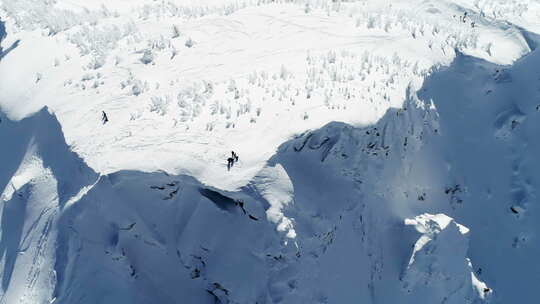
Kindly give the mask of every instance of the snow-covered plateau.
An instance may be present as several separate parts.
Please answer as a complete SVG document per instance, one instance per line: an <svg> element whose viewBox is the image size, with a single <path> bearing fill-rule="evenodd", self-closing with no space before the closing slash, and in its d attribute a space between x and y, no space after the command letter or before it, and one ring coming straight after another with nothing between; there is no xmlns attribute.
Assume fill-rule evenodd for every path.
<svg viewBox="0 0 540 304"><path fill-rule="evenodd" d="M540 210L538 192L540 181L540 4L539 0L6 0L0 2L0 304L165 304L182 303L259 304L296 303L428 304L539 303L540 269Z"/></svg>

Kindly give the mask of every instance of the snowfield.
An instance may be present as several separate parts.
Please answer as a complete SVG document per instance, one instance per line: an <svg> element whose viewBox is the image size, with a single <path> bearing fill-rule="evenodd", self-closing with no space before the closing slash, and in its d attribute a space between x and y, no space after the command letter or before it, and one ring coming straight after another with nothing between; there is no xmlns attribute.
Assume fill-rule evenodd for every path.
<svg viewBox="0 0 540 304"><path fill-rule="evenodd" d="M119 1L110 8L98 4L85 10L67 8L84 4L67 1L47 5L38 0L27 4L36 19L25 17L24 0L4 3L8 35L3 43L7 47L19 40L16 52L12 52L0 65L0 97L5 112L14 119L19 119L47 106L55 113L63 127L68 144L99 172L107 173L125 169L187 173L221 188L234 189L249 181L283 141L306 130L317 128L332 120L361 125L374 123L391 107L401 107L408 87L419 88L431 68L451 63L458 51L497 63L510 64L531 50L519 28L476 13L463 23L458 18L471 8L443 2L393 3L374 2L340 3L314 2L311 6L293 3L249 5L243 2L212 2L185 10L191 4L148 1L141 3ZM233 179L223 168L228 150L239 150L242 155L241 167ZM99 124L101 111L108 113L111 123L104 127Z"/></svg>
<svg viewBox="0 0 540 304"><path fill-rule="evenodd" d="M535 303L540 267L535 261L540 252L537 196L540 147L540 52L540 2L521 0L432 1L220 0L113 0L0 0L0 190L2 215L0 219L0 303L374 303ZM231 149L240 155L231 170L226 169ZM102 110L109 120L102 123Z"/></svg>

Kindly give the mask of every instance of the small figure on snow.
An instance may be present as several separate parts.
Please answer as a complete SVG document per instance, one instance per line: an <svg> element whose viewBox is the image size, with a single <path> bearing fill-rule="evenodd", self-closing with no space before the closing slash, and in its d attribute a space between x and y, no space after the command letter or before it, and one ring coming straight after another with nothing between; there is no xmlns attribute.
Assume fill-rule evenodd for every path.
<svg viewBox="0 0 540 304"><path fill-rule="evenodd" d="M230 169L234 164L234 158L230 157L227 160L227 168L229 172L230 170Z"/></svg>
<svg viewBox="0 0 540 304"><path fill-rule="evenodd" d="M102 111L102 123L104 124L108 122L108 118L106 113L104 112L106 111Z"/></svg>
<svg viewBox="0 0 540 304"><path fill-rule="evenodd" d="M227 167L229 171L232 166L233 166L235 162L237 162L239 158L237 154L233 151L231 151L231 158L230 156L227 160Z"/></svg>

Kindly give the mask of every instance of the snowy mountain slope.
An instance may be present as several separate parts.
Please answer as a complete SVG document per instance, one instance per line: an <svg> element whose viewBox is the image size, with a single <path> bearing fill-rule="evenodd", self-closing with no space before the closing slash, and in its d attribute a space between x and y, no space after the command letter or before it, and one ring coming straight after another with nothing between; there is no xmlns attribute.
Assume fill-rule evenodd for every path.
<svg viewBox="0 0 540 304"><path fill-rule="evenodd" d="M264 1L112 1L3 1L1 13L6 29L0 66L1 149L0 186L2 190L1 249L2 303L347 303L353 301L368 303L534 303L539 269L533 261L538 254L536 213L538 108L540 103L537 42L539 6L537 2L461 1L388 2ZM231 148L240 153L240 161L228 172L223 163ZM98 118L104 109L111 120L102 126ZM47 105L56 115L40 108Z"/></svg>
<svg viewBox="0 0 540 304"><path fill-rule="evenodd" d="M43 257L49 268L41 271L55 275L41 285L24 285L10 279L3 296L4 303L51 300L55 303L176 303L179 299L199 303L299 303L333 303L356 299L368 302L417 302L420 297L429 301L441 301L445 296L458 304L463 298L443 280L440 288L416 289L410 285L422 272L439 273L435 264L406 266L416 256L411 246L422 240L419 234L404 228L405 221L396 216L390 202L376 192L364 191L361 181L342 172L343 155L341 147L352 148L352 141L361 140L366 129L355 129L343 124L332 124L320 130L321 134L307 135L307 142L300 138L284 145L266 169L262 170L250 185L238 192L223 192L201 184L189 176L173 176L163 173L145 173L125 171L103 176L89 187L82 183L80 194L71 199L66 209L55 207L46 227L53 227L51 240L45 239L42 243L52 247ZM449 266L460 262L466 267L454 269L452 276L468 300L480 300L487 297L485 290L475 291L466 255L468 239L458 234L443 239L459 244L461 255L454 254L458 245L445 249L445 243L431 246L441 247L440 259L445 262L449 255L457 262L442 264ZM48 229L41 231L41 217L25 233L48 236ZM16 257L16 274L34 273L19 265L24 258ZM420 120L395 118L398 122L410 127ZM32 197L55 192L50 189L30 191ZM21 202L9 200L4 203L4 209L25 202L21 196ZM413 106L409 111L414 115L422 115L425 110ZM361 153L356 161L369 167L374 163L365 161ZM375 166L370 173L375 177L382 168ZM66 147L65 143L53 142L47 146ZM435 243L438 227L429 234ZM64 168L73 170L78 165L67 163ZM18 170L11 182L22 179ZM12 228L3 228L1 232L11 235ZM322 184L335 191L322 192ZM394 112L385 117L394 121ZM35 209L49 210L42 204ZM318 165L324 156L324 166ZM32 218L18 215L14 218ZM443 267L440 274L447 274ZM422 122L417 127L422 130Z"/></svg>
<svg viewBox="0 0 540 304"><path fill-rule="evenodd" d="M278 3L259 1L202 2L192 6L188 2L118 1L101 6L99 2L61 1L49 2L20 0L3 3L3 14L9 34L2 44L5 48L20 40L17 48L0 65L0 87L2 107L11 117L18 119L46 105L54 111L64 127L67 141L92 167L101 172L112 172L124 169L163 170L188 173L208 183L232 190L248 182L281 143L294 135L334 120L357 124L373 123L384 114L387 108L401 106L410 82L418 89L431 67L451 63L456 50L498 63L510 63L528 52L530 48L520 29L504 21L511 18L530 28L528 21L534 19L535 6L515 12L510 9L501 21L482 14L481 7L470 7L450 2L384 2L329 3L325 1ZM229 183L223 170L225 153L232 148L242 152L242 168ZM110 124L104 127L98 122L102 109L110 115ZM463 12L469 12L469 19L461 23ZM260 147L259 153L251 152L255 146ZM88 10L75 8L88 5ZM21 8L31 7L29 12Z"/></svg>
<svg viewBox="0 0 540 304"><path fill-rule="evenodd" d="M77 155L70 151L65 143L59 123L45 108L33 116L17 122L12 122L3 117L0 132L2 143L0 170L0 186L3 190L2 197L0 252L2 259L2 303L15 303L19 301L34 303L49 299L56 280L54 269L54 256L57 232L56 225L59 216L70 201L76 201L80 192L97 180L97 174L84 163Z"/></svg>
<svg viewBox="0 0 540 304"><path fill-rule="evenodd" d="M463 57L447 72L434 76L426 86L431 88L421 94L421 98L431 99L436 103L440 116L441 129L447 129L447 134L436 153L444 157L450 174L467 184L466 198L454 217L473 231L471 257L482 261L477 267L491 270L493 274L484 273L482 277L492 276L495 290L499 290L504 301L515 301L530 302L534 297L534 289L520 282L534 279L539 270L531 263L515 264L510 261L515 257L524 261L537 254L539 249L533 241L538 230L535 218L536 208L537 168L538 143L535 139L538 133L538 107L540 96L538 89L539 74L535 68L540 58L537 50L510 68L497 66ZM472 86L479 88L475 90L455 89ZM516 283L516 278L524 278Z"/></svg>

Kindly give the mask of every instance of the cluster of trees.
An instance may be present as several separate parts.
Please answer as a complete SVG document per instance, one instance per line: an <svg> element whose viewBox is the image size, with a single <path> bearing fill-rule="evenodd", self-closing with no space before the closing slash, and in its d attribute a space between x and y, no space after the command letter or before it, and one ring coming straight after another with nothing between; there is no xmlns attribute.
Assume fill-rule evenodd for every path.
<svg viewBox="0 0 540 304"><path fill-rule="evenodd" d="M27 30L43 29L47 35L55 35L59 33L70 29L76 26L86 24L95 24L99 20L103 18L118 16L118 14L110 11L104 6L96 10L84 10L80 12L76 12L55 7L56 1L50 0L12 0L10 1L3 1L2 5L2 9L13 19L15 23L20 29Z"/></svg>
<svg viewBox="0 0 540 304"><path fill-rule="evenodd" d="M316 55L308 54L306 58L306 67L305 74L291 71L284 66L274 72L262 71L255 71L243 78L216 83L208 82L196 82L183 85L176 96L164 93L150 97L150 111L162 115L166 115L187 126L201 119L206 120L206 130L211 131L218 127L233 127L241 121L256 123L266 107L272 108L271 103L281 104L285 103L291 107L312 102L316 99L323 102L328 109L346 110L349 105L356 102L391 103L393 97L404 95L412 75L421 80L429 74L428 69L420 64L407 61L396 54L392 56L379 56L366 52L359 54L343 51L339 52L331 51ZM309 119L309 112L302 111L298 119ZM172 82L173 88L179 84Z"/></svg>
<svg viewBox="0 0 540 304"><path fill-rule="evenodd" d="M474 0L474 7L479 11L482 16L489 18L510 20L516 17L520 17L524 15L529 9L529 4L532 1L526 0Z"/></svg>
<svg viewBox="0 0 540 304"><path fill-rule="evenodd" d="M97 69L101 67L105 64L111 50L116 49L119 43L122 39L127 38L133 43L140 42L142 39L136 26L133 22L127 22L123 26L113 25L106 25L100 26L96 25L92 26L88 25L82 25L75 30L67 34L67 40L78 47L82 56L91 55L91 58L87 68L93 69Z"/></svg>
<svg viewBox="0 0 540 304"><path fill-rule="evenodd" d="M415 39L422 38L426 40L430 49L439 50L446 54L446 50L457 49L461 51L465 49L474 49L481 48L485 50L486 46L480 45L479 40L478 33L472 29L469 24L463 24L439 20L440 16L429 17L429 14L420 19L413 11L396 10L390 7L383 10L375 11L351 9L350 15L356 19L356 27L374 30L380 30L389 33L402 33Z"/></svg>
<svg viewBox="0 0 540 304"><path fill-rule="evenodd" d="M168 17L188 18L196 18L212 14L221 15L229 15L241 9L251 6L257 6L269 4L284 3L296 4L304 7L305 13L309 13L315 9L339 11L343 2L356 2L356 0L228 0L222 1L218 4L208 4L203 1L198 5L192 5L179 4L172 0L167 1L163 1L150 4L146 4L137 9L138 17L144 19Z"/></svg>
<svg viewBox="0 0 540 304"><path fill-rule="evenodd" d="M331 51L327 53L315 56L308 55L306 59L307 65L305 92L308 99L314 96L323 96L325 105L330 109L346 109L348 103L353 102L365 101L374 102L378 100L391 101L391 91L404 90L407 80L411 77L424 78L428 72L417 63L412 63L400 57L395 52L392 57L378 56L366 51L360 55L345 51L337 52Z"/></svg>

